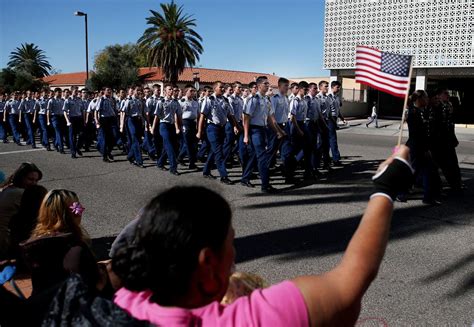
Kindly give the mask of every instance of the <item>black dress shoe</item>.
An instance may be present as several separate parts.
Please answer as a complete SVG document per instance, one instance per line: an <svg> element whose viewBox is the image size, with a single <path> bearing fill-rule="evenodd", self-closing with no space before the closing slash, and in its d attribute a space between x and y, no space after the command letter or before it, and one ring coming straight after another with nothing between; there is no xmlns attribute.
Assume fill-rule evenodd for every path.
<svg viewBox="0 0 474 327"><path fill-rule="evenodd" d="M108 155L109 162L114 162L114 158L113 155L109 154L111 155Z"/></svg>
<svg viewBox="0 0 474 327"><path fill-rule="evenodd" d="M103 162L109 163L112 162L108 159L110 158L105 157L103 158Z"/></svg>
<svg viewBox="0 0 474 327"><path fill-rule="evenodd" d="M77 158L76 154L72 154L71 157L73 159L77 159Z"/></svg>
<svg viewBox="0 0 474 327"><path fill-rule="evenodd" d="M250 188L254 188L255 186L249 181L242 181L239 183L243 186L245 186Z"/></svg>
<svg viewBox="0 0 474 327"><path fill-rule="evenodd" d="M191 170L195 170L199 168L194 164L190 164L188 168Z"/></svg>
<svg viewBox="0 0 474 327"><path fill-rule="evenodd" d="M174 170L175 171L170 171L170 174L177 176L181 175L180 174L178 171Z"/></svg>
<svg viewBox="0 0 474 327"><path fill-rule="evenodd" d="M32 148L35 149L38 147L36 145L32 145Z"/></svg>
<svg viewBox="0 0 474 327"><path fill-rule="evenodd" d="M158 165L157 168L163 171L164 171L168 170L163 166Z"/></svg>
<svg viewBox="0 0 474 327"><path fill-rule="evenodd" d="M146 167L142 164L144 163L136 163L136 162L133 164L140 168L144 168Z"/></svg>
<svg viewBox="0 0 474 327"><path fill-rule="evenodd" d="M211 174L203 174L203 177L208 179L212 179L214 180L217 178Z"/></svg>
<svg viewBox="0 0 474 327"><path fill-rule="evenodd" d="M285 184L298 184L299 180L293 177L286 177L285 180Z"/></svg>
<svg viewBox="0 0 474 327"><path fill-rule="evenodd" d="M4 145L5 144L9 143L9 141L5 139L6 140L3 140Z"/></svg>
<svg viewBox="0 0 474 327"><path fill-rule="evenodd" d="M339 161L334 161L333 164L334 167L342 167L342 163L338 160Z"/></svg>
<svg viewBox="0 0 474 327"><path fill-rule="evenodd" d="M64 150L60 150L59 153L61 154L65 154L65 151Z"/></svg>
<svg viewBox="0 0 474 327"><path fill-rule="evenodd" d="M20 142L15 142L18 146L22 146L24 145Z"/></svg>
<svg viewBox="0 0 474 327"><path fill-rule="evenodd" d="M52 149L49 145L44 148L48 151L52 151Z"/></svg>
<svg viewBox="0 0 474 327"><path fill-rule="evenodd" d="M269 185L265 187L262 187L261 191L264 193L272 194L277 193L277 189L276 189L270 185Z"/></svg>
<svg viewBox="0 0 474 327"><path fill-rule="evenodd" d="M228 185L232 185L234 183L227 177L222 177L220 180L221 183Z"/></svg>
<svg viewBox="0 0 474 327"><path fill-rule="evenodd" d="M83 153L79 150L77 150L77 155L82 156L83 156Z"/></svg>

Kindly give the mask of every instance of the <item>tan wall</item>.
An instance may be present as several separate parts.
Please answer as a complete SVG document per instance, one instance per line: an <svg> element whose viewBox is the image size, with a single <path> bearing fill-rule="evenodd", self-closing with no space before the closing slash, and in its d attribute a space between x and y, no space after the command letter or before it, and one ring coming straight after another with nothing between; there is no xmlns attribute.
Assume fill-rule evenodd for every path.
<svg viewBox="0 0 474 327"><path fill-rule="evenodd" d="M345 89L351 89L360 90L365 89L367 88L363 85L358 83L356 83L354 78L345 78L345 76L342 80L342 88ZM311 82L318 83L323 80L328 81L329 83L330 77L328 76L320 76L318 77L292 77L289 79L296 82L305 81L311 84Z"/></svg>

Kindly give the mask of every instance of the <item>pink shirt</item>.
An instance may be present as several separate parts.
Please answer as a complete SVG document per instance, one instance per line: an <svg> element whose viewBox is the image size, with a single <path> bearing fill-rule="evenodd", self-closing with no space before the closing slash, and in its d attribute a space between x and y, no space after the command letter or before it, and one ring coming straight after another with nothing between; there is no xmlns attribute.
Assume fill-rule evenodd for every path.
<svg viewBox="0 0 474 327"><path fill-rule="evenodd" d="M309 326L308 314L305 302L299 289L290 281L285 281L269 288L256 290L249 296L240 298L228 306L224 306L217 302L213 302L206 306L194 309L185 309L173 307L163 307L149 301L151 291L133 292L123 288L116 292L114 302L136 319L145 320L160 326L188 327L193 326L223 326L227 327L240 326L269 326L273 327L294 326Z"/></svg>

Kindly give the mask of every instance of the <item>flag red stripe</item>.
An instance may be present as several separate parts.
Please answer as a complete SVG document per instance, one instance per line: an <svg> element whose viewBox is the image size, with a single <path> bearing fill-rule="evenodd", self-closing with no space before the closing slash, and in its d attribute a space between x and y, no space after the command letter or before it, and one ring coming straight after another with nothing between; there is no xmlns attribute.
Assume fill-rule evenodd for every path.
<svg viewBox="0 0 474 327"><path fill-rule="evenodd" d="M357 81L357 79L356 78L356 82L367 85L375 89L379 90L383 92L388 93L396 97L403 98L405 97L405 92L404 94L396 93L384 88L373 85L371 83L363 81Z"/></svg>
<svg viewBox="0 0 474 327"><path fill-rule="evenodd" d="M383 76L381 76L368 70L360 68L356 72L356 77L359 73L363 73L362 75L366 76L369 75L373 77L374 79L396 86L401 87L407 84L408 84L409 81L408 80L402 81L400 81L389 79Z"/></svg>
<svg viewBox="0 0 474 327"><path fill-rule="evenodd" d="M399 83L408 82L408 77L401 77L389 74L384 73L379 70L375 69L372 67L368 65L362 64L356 64L356 74L358 70L364 70L373 74L377 75L381 78L384 78Z"/></svg>
<svg viewBox="0 0 474 327"><path fill-rule="evenodd" d="M356 75L356 80L367 80L375 84L380 84L380 86L382 86L393 89L394 92L400 91L401 92L405 92L408 88L409 86L407 85L403 87L395 86L392 85L376 79L366 76L360 75Z"/></svg>

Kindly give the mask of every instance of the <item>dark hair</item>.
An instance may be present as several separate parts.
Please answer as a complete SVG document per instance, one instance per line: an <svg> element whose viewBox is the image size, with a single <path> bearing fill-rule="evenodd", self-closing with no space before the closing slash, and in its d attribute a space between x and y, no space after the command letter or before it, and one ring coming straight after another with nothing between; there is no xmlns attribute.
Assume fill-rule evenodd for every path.
<svg viewBox="0 0 474 327"><path fill-rule="evenodd" d="M35 164L27 162L23 162L17 169L13 174L8 177L4 183L0 185L0 188L2 188L10 185L11 183L13 186L20 187L21 185L23 180L29 173L34 172L38 173L39 177L38 181L42 179L42 173L41 171Z"/></svg>
<svg viewBox="0 0 474 327"><path fill-rule="evenodd" d="M291 89L295 87L299 87L298 83L294 82L292 83L291 83L290 87Z"/></svg>
<svg viewBox="0 0 474 327"><path fill-rule="evenodd" d="M302 81L298 83L298 87L301 88L308 88L308 83L306 81Z"/></svg>
<svg viewBox="0 0 474 327"><path fill-rule="evenodd" d="M281 77L278 79L278 86L282 85L283 84L289 84L289 80L285 78Z"/></svg>
<svg viewBox="0 0 474 327"><path fill-rule="evenodd" d="M242 83L238 81L235 81L233 84L233 86L234 88L238 86L242 86Z"/></svg>
<svg viewBox="0 0 474 327"><path fill-rule="evenodd" d="M320 89L322 85L325 84L329 84L327 81L323 80L318 83L318 86Z"/></svg>
<svg viewBox="0 0 474 327"><path fill-rule="evenodd" d="M268 77L266 76L262 76L264 75L257 77L255 83L256 81L257 85L264 83L267 79L268 81Z"/></svg>
<svg viewBox="0 0 474 327"><path fill-rule="evenodd" d="M330 85L331 87L332 88L336 86L341 86L341 83L338 81L332 81Z"/></svg>
<svg viewBox="0 0 474 327"><path fill-rule="evenodd" d="M161 305L172 305L174 300L187 294L190 286L191 277L197 266L199 253L204 248L209 247L217 252L221 250L229 230L232 214L230 206L222 196L215 192L201 186L186 186L184 187L174 187L153 198L144 209L136 229L134 240L128 245L118 249L112 259L112 269L119 277L127 289L134 291L140 291L148 289L153 292L152 300ZM182 205L185 198L186 204Z"/></svg>
<svg viewBox="0 0 474 327"><path fill-rule="evenodd" d="M317 84L313 82L312 82L308 84L308 88L310 88L314 86L317 87Z"/></svg>
<svg viewBox="0 0 474 327"><path fill-rule="evenodd" d="M12 237L18 242L23 241L29 238L38 221L39 210L43 200L48 192L46 188L40 185L34 185L24 191L21 200L19 212L10 222L10 226Z"/></svg>
<svg viewBox="0 0 474 327"><path fill-rule="evenodd" d="M62 92L62 89L57 87L57 88L54 89L54 92Z"/></svg>
<svg viewBox="0 0 474 327"><path fill-rule="evenodd" d="M204 91L211 91L212 89L212 87L207 85L206 84L203 88Z"/></svg>
<svg viewBox="0 0 474 327"><path fill-rule="evenodd" d="M409 103L409 107L410 106L414 105L417 100L423 97L427 97L428 95L426 91L422 90L417 90L412 93L412 94L409 98L408 105Z"/></svg>

